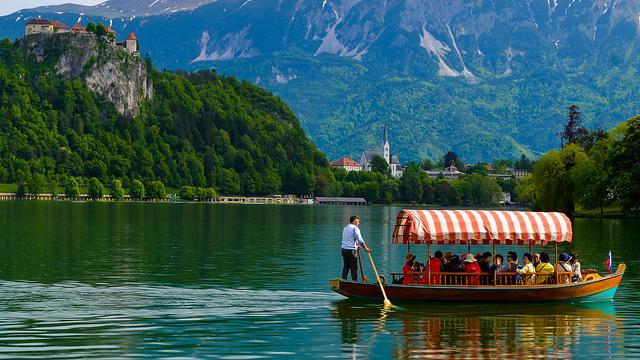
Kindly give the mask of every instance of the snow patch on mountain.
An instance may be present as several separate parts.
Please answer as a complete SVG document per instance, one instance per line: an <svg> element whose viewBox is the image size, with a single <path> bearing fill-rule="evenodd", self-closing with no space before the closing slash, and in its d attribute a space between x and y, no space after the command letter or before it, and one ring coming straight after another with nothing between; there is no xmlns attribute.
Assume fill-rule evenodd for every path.
<svg viewBox="0 0 640 360"><path fill-rule="evenodd" d="M431 54L437 58L439 67L438 74L439 76L450 77L455 77L460 76L460 73L449 67L444 60L443 57L452 50L445 44L436 39L432 34L428 32L424 26L422 28L422 33L420 36L420 47L424 48Z"/></svg>
<svg viewBox="0 0 640 360"><path fill-rule="evenodd" d="M272 73L275 77L275 81L280 84L287 84L288 82L297 78L297 75L294 74L291 69L288 69L287 73L286 74L278 68L274 66L272 66Z"/></svg>
<svg viewBox="0 0 640 360"><path fill-rule="evenodd" d="M208 31L204 31L201 36L199 42L200 51L198 56L191 61L191 63L206 61L226 61L241 58L249 58L257 56L259 53L256 49L252 48L253 41L247 37L249 26L237 33L224 34L219 40L214 42L210 52L209 49L211 42L211 37Z"/></svg>
<svg viewBox="0 0 640 360"><path fill-rule="evenodd" d="M335 24L329 26L326 31L326 35L322 38L322 42L316 51L314 55L317 56L323 53L336 54L341 53L345 51L345 47L337 38L336 32L336 28L339 24L341 19L339 17Z"/></svg>

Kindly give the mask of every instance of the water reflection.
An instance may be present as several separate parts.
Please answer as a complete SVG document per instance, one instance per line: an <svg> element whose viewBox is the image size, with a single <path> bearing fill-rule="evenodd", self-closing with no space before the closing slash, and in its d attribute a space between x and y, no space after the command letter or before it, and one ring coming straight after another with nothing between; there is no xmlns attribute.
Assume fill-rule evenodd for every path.
<svg viewBox="0 0 640 360"><path fill-rule="evenodd" d="M583 305L562 304L510 305L501 306L464 304L453 306L446 304L412 304L399 311L386 311L375 305L368 305L350 300L335 302L331 312L332 317L340 321L344 355L355 358L366 355L380 334L391 334L391 353L394 358L435 358L520 357L532 358L547 357L572 358L586 347L600 347L603 355L613 355L617 343L613 340L623 336L621 320L616 317L616 308L610 303Z"/></svg>

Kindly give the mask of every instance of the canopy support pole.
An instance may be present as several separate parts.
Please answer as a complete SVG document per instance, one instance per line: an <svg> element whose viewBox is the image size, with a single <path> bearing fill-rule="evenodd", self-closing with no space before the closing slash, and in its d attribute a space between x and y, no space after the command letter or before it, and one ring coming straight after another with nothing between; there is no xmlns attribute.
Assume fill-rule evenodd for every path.
<svg viewBox="0 0 640 360"><path fill-rule="evenodd" d="M469 240L468 245L468 253L471 253L471 243Z"/></svg>
<svg viewBox="0 0 640 360"><path fill-rule="evenodd" d="M494 240L493 245L493 262L494 268L495 266L493 273L493 286L496 286L496 281L497 277L496 272L497 268L495 263L496 255L496 245Z"/></svg>
<svg viewBox="0 0 640 360"><path fill-rule="evenodd" d="M554 269L555 281L557 285L558 281L558 242L555 242L555 255L554 260L555 264Z"/></svg>
<svg viewBox="0 0 640 360"><path fill-rule="evenodd" d="M428 268L427 275L428 273L428 277L427 284L430 285L431 285L431 276L430 263L431 259L430 254L430 243L427 243L427 260L426 264Z"/></svg>
<svg viewBox="0 0 640 360"><path fill-rule="evenodd" d="M529 242L529 252L531 255L532 251L532 248L531 239Z"/></svg>

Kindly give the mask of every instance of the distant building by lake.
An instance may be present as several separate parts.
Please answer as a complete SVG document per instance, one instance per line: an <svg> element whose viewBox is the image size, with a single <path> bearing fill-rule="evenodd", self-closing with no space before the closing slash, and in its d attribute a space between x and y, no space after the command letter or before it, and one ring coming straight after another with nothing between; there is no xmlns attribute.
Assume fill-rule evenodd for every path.
<svg viewBox="0 0 640 360"><path fill-rule="evenodd" d="M465 173L458 171L456 166L452 165L442 170L443 169L431 170L426 171L428 177L432 179L443 178L447 180L452 180L457 179Z"/></svg>
<svg viewBox="0 0 640 360"><path fill-rule="evenodd" d="M367 201L363 198L338 197L315 197L314 200L314 204L319 205L366 205Z"/></svg>
<svg viewBox="0 0 640 360"><path fill-rule="evenodd" d="M523 169L514 169L513 171L513 175L515 179L521 180L525 178L529 173L527 170Z"/></svg>
<svg viewBox="0 0 640 360"><path fill-rule="evenodd" d="M334 162L330 162L329 165L335 168L341 169L345 169L347 172L354 171L358 171L362 170L362 166L359 163L352 159L345 157L339 159Z"/></svg>

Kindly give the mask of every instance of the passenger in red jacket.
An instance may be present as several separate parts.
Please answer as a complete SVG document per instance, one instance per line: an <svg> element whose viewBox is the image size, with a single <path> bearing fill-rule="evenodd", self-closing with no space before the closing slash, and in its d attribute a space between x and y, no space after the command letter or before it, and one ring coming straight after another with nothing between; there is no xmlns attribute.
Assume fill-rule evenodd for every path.
<svg viewBox="0 0 640 360"><path fill-rule="evenodd" d="M411 273L415 270L413 270L413 265L416 257L417 256L410 253L408 253L405 258L406 262L403 266L402 268L403 274L403 284L408 285L417 283L414 279L414 275Z"/></svg>
<svg viewBox="0 0 640 360"><path fill-rule="evenodd" d="M441 277L440 273L442 272L443 262L443 253L438 250L430 260L428 265L428 269L426 265L424 271L424 272L422 277L419 282L421 284L428 284L428 271L430 270L431 274L431 278L430 285L441 285Z"/></svg>
<svg viewBox="0 0 640 360"><path fill-rule="evenodd" d="M481 269L476 260L473 254L467 254L463 262L465 267L465 273L474 273L479 274L474 276L467 276L467 285L480 285L480 277Z"/></svg>

